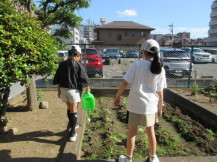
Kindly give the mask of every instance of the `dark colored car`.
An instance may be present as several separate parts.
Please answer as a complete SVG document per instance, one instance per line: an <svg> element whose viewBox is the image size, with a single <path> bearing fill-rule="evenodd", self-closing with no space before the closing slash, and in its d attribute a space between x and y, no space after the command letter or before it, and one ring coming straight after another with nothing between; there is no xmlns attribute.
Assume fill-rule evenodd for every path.
<svg viewBox="0 0 217 162"><path fill-rule="evenodd" d="M129 58L139 58L139 51L137 50L128 50L126 53L126 57Z"/></svg>
<svg viewBox="0 0 217 162"><path fill-rule="evenodd" d="M113 59L119 60L118 61L119 64L120 62L121 54L120 56L119 49L117 48L108 48L104 50L104 59L105 59L104 63L106 64L110 64L110 60Z"/></svg>
<svg viewBox="0 0 217 162"><path fill-rule="evenodd" d="M101 57L98 51L94 48L89 48L85 49L82 49L83 59L84 60L84 64L87 68L87 73L89 77L93 77L97 74L102 77L103 77L103 62Z"/></svg>

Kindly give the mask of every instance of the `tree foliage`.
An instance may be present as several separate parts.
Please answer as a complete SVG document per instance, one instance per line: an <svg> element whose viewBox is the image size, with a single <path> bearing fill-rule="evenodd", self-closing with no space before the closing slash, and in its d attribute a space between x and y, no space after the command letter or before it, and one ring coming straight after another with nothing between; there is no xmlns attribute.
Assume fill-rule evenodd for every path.
<svg viewBox="0 0 217 162"><path fill-rule="evenodd" d="M55 71L57 64L54 63L57 62L58 58L56 55L57 50L56 45L56 40L45 30L41 28L41 22L36 20L36 18L32 17L27 13L22 14L18 12L13 8L8 0L2 0L0 3L0 68L0 119L4 115L6 108L7 103L10 90L10 86L20 81L23 85L27 83L29 78L34 74L44 76L52 74Z"/></svg>
<svg viewBox="0 0 217 162"><path fill-rule="evenodd" d="M88 7L91 0L40 0L39 3L40 3L39 8L37 8L33 0L19 0L23 5L24 3L27 8L32 8L40 21L42 22L42 29L51 25L58 24L62 26L62 28L61 29L56 31L55 36L59 36L65 38L69 38L72 36L70 32L70 29L74 27L78 27L80 24L82 20L82 18L76 15L75 11L80 9L82 8L86 8ZM32 7L28 6L32 5Z"/></svg>

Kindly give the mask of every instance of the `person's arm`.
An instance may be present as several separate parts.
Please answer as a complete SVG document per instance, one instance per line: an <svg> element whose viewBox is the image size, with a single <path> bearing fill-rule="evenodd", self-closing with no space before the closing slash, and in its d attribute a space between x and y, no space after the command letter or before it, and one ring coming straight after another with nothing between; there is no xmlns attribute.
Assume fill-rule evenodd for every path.
<svg viewBox="0 0 217 162"><path fill-rule="evenodd" d="M125 89L128 85L128 84L129 83L124 80L121 84L119 89L115 96L114 103L117 107L118 106L120 102L120 97Z"/></svg>
<svg viewBox="0 0 217 162"><path fill-rule="evenodd" d="M158 117L161 118L162 116L162 110L164 105L163 100L163 91L159 91L161 92L157 92L159 98L158 105Z"/></svg>

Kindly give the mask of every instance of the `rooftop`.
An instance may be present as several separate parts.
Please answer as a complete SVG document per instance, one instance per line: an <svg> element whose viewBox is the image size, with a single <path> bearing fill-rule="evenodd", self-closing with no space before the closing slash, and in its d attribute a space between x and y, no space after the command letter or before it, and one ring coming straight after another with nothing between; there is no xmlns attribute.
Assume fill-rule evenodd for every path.
<svg viewBox="0 0 217 162"><path fill-rule="evenodd" d="M132 21L115 21L111 22L107 24L101 26L97 26L96 29L143 29L148 30L152 31L150 30L155 30L155 28L153 28L137 23L136 23Z"/></svg>

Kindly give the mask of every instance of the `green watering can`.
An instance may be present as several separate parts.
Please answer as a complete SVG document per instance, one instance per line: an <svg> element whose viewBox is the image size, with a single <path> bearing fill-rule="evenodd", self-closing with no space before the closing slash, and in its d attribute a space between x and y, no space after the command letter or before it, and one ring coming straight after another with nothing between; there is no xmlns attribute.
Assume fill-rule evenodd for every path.
<svg viewBox="0 0 217 162"><path fill-rule="evenodd" d="M87 91L87 93L86 91L82 97L82 106L85 111L88 111L88 119L87 119L89 123L90 121L90 111L94 109L95 107L95 98L93 94L89 91Z"/></svg>

